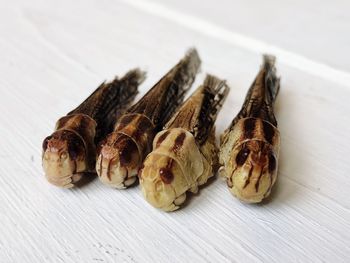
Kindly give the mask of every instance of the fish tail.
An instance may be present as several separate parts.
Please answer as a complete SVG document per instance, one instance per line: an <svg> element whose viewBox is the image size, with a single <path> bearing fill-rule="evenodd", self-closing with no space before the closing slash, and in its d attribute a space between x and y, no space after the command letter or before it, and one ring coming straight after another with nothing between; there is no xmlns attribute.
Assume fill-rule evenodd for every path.
<svg viewBox="0 0 350 263"><path fill-rule="evenodd" d="M259 118L267 121L271 123L275 126L277 126L277 122L273 110L273 106L279 92L280 86L280 78L277 77L275 64L276 58L272 55L263 55L263 63L261 68L254 81L249 89L247 94L243 105L240 111L236 117L235 117L229 128L230 130L240 119L250 117L255 118Z"/></svg>
<svg viewBox="0 0 350 263"><path fill-rule="evenodd" d="M105 135L113 130L113 126L116 120L120 115L124 111L130 106L130 104L134 99L138 92L138 86L145 78L145 73L138 69L133 69L128 72L121 78L116 77L110 82L104 82L81 104L74 110L68 113L68 115L75 114L84 114L89 116L97 122L96 138L97 142Z"/></svg>
<svg viewBox="0 0 350 263"><path fill-rule="evenodd" d="M147 92L143 98L128 110L129 113L139 113L147 116L156 126L163 126L166 121L168 120L175 110L182 102L186 93L190 88L195 79L196 74L198 73L201 62L198 53L195 49L190 49L182 59Z"/></svg>
<svg viewBox="0 0 350 263"><path fill-rule="evenodd" d="M205 141L209 135L215 123L218 114L221 109L230 89L229 88L225 80L222 80L212 75L208 74L205 79L203 84L204 88L204 97L199 116L198 127L198 131L196 137L200 143Z"/></svg>
<svg viewBox="0 0 350 263"><path fill-rule="evenodd" d="M266 96L268 100L267 103L272 104L274 103L279 92L280 86L280 78L277 77L276 73L276 69L275 65L276 57L272 55L267 54L263 54L263 67L265 70L265 76Z"/></svg>
<svg viewBox="0 0 350 263"><path fill-rule="evenodd" d="M218 114L229 92L229 88L225 81L219 79L211 75L208 74L204 82L183 104L177 111L170 121L165 126L165 128L176 128L178 127L183 128L191 132L200 144L204 143L207 139L213 127Z"/></svg>
<svg viewBox="0 0 350 263"><path fill-rule="evenodd" d="M188 50L185 56L178 64L173 70L175 69L173 82L176 87L172 92L167 93L164 102L168 105L168 109L164 112L165 114L161 118L163 123L169 120L176 109L183 102L185 95L191 87L195 79L196 75L199 71L201 62L198 53L196 49L193 48ZM176 103L171 103L173 101Z"/></svg>
<svg viewBox="0 0 350 263"><path fill-rule="evenodd" d="M110 91L106 99L101 106L101 110L99 112L99 117L97 118L104 120L104 125L100 127L103 131L101 135L102 137L113 130L116 120L124 113L133 101L138 93L138 86L145 80L146 73L137 68L127 72L121 79L115 78L112 82L105 84Z"/></svg>

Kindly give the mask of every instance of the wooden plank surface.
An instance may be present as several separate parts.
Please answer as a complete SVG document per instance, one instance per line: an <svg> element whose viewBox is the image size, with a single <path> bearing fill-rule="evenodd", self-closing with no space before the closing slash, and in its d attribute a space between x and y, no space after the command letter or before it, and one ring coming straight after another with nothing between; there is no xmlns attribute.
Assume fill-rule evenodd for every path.
<svg viewBox="0 0 350 263"><path fill-rule="evenodd" d="M350 107L348 101L350 96L348 46L349 40L349 18L345 15L350 5L345 1L308 4L298 1L295 5L269 0L263 5L254 0L244 3L223 0L203 4L199 1L152 1L120 0L58 1L48 0L18 1L9 2L1 1L0 22L0 91L0 135L0 262L282 262L350 262L350 166L349 159ZM232 91L217 121L217 134L221 133L239 110L245 94L261 63L261 43L266 43L281 55L281 62L277 66L282 79L282 87L276 106L276 112L282 137L279 178L271 201L263 205L246 205L233 198L222 180L217 178L192 198L186 207L176 213L165 213L155 210L144 201L138 187L122 191L106 188L97 180L80 189L67 190L57 189L46 182L41 167L41 142L53 129L56 120L78 104L104 80L122 74L132 67L139 66L148 72L146 81L141 87L140 96L168 70L183 54L188 47L196 46L203 61L202 70L193 88L201 83L207 71L228 80ZM269 9L274 10L279 14L272 19ZM180 23L179 17L194 23ZM221 36L216 33L228 31L229 35ZM214 34L207 29L213 28L219 30ZM300 55L304 64L298 65ZM318 69L329 71L318 73ZM233 38L238 35L247 38Z"/></svg>

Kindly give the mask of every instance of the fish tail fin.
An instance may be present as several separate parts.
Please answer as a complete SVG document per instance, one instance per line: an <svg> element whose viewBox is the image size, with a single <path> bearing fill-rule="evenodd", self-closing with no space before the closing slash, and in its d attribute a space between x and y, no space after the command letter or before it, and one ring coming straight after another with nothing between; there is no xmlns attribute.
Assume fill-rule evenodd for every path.
<svg viewBox="0 0 350 263"><path fill-rule="evenodd" d="M267 54L263 54L263 68L266 70L265 77L266 93L269 104L273 104L279 92L280 86L280 78L277 77L275 64L276 60L276 57L272 55Z"/></svg>

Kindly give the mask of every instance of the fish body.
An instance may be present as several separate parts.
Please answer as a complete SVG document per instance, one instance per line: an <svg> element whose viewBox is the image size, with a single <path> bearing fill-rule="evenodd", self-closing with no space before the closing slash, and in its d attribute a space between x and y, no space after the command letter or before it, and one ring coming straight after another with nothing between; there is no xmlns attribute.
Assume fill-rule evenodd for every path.
<svg viewBox="0 0 350 263"><path fill-rule="evenodd" d="M116 78L111 82L102 84L80 105L75 109L57 121L55 131L43 141L43 146L42 163L46 178L51 183L59 187L68 188L72 187L78 183L83 179L85 174L94 172L96 157L96 143L104 136L112 130L115 119L129 105L136 95L138 86L144 80L144 73L137 69L129 72L121 79Z"/></svg>
<svg viewBox="0 0 350 263"><path fill-rule="evenodd" d="M145 157L152 148L152 142L155 135L162 127L174 112L177 107L181 104L186 93L191 86L199 69L201 63L196 49L191 49L181 61L176 65L157 83L134 105L117 121L114 131L102 142L101 147L96 165L96 169L100 179L103 183L114 188L123 189L128 187L136 182L138 171Z"/></svg>
<svg viewBox="0 0 350 263"><path fill-rule="evenodd" d="M280 134L277 128L277 122L273 110L273 106L280 88L280 80L276 77L275 60L274 56L265 56L263 65L247 94L243 107L230 126L223 134L221 140L220 155L219 153L221 167L219 171L222 176L226 178L227 184L232 194L241 200L250 203L257 203L269 196L277 178L278 160L280 148Z"/></svg>
<svg viewBox="0 0 350 263"><path fill-rule="evenodd" d="M194 93L180 108L175 114L173 118L166 124L164 129L155 136L153 143L153 150L146 158L142 167L139 173L141 189L146 200L155 207L167 211L173 211L179 208L186 200L186 191L196 193L199 186L205 184L211 176L215 174L218 163L217 152L218 150L215 141L215 129L214 125L217 115L228 92L228 88L224 82L212 76L208 76L202 86L197 89Z"/></svg>
<svg viewBox="0 0 350 263"><path fill-rule="evenodd" d="M138 173L139 165L145 157L145 154L151 150L150 142L152 142L154 136L155 126L151 120L143 114L135 113L128 113L122 117L116 126L116 131L112 133L108 136L101 149L96 169L99 171L99 179L105 184L117 188L122 189L134 184L137 178L135 175Z"/></svg>

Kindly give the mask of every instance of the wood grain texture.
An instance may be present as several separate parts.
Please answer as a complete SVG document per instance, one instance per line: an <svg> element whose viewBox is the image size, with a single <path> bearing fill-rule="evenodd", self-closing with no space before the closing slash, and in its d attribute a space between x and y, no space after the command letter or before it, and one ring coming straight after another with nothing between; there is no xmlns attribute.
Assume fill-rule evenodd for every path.
<svg viewBox="0 0 350 263"><path fill-rule="evenodd" d="M56 119L82 101L103 81L137 66L148 71L148 77L141 87L140 97L180 58L188 47L196 46L203 61L202 72L198 77L192 90L202 82L207 71L229 81L231 92L217 120L217 134L221 133L229 124L240 108L246 92L258 70L262 60L258 54L150 13L134 6L127 1L97 0L61 1L45 0L23 1L18 0L8 3L1 0L0 19L0 73L0 124L0 262L253 262L350 262L350 178L349 147L350 119L349 110L350 85L342 85L280 63L277 67L282 78L281 89L275 109L282 138L279 177L271 201L263 205L245 205L232 197L223 181L219 177L200 190L200 194L192 196L188 205L178 212L167 214L154 209L144 201L138 187L122 191L106 188L97 180L80 189L66 190L58 189L46 182L41 167L41 140L52 132ZM285 12L273 20L267 12L258 12L262 7L253 0L238 6L249 14L259 13L261 18L252 20L243 13L233 21L227 10L236 10L236 4L222 0L209 6L200 4L194 0L178 4L156 0L167 8L181 10L191 16L203 18L234 31L238 28L243 33L303 55L312 60L345 71L350 69L345 46L337 44L350 41L345 24L350 22L346 12L350 3L338 1L331 5L318 3L317 11L331 8L332 12L313 12L311 20L300 24L293 22L295 11L281 7ZM309 30L326 21L329 26L314 34L322 42L327 37L327 48L311 48ZM299 1L298 6L305 18L312 10ZM256 34L260 19L267 22L263 33ZM248 27L232 27L236 20ZM267 1L266 6L273 6L276 1Z"/></svg>

